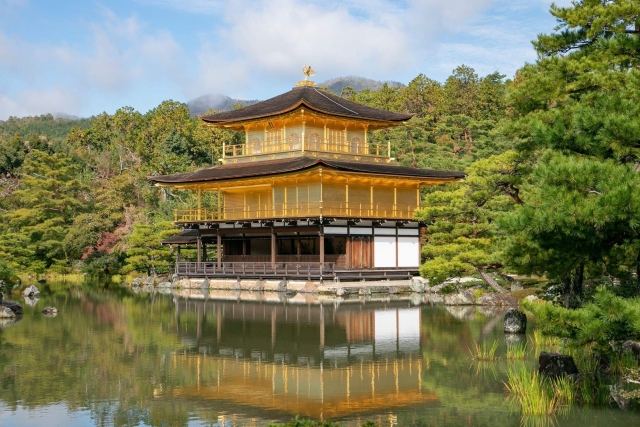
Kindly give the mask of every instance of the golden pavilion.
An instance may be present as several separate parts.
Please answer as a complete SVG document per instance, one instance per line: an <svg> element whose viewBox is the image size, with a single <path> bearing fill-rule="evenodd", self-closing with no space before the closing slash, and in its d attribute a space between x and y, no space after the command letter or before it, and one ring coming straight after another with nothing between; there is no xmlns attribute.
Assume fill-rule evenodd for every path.
<svg viewBox="0 0 640 427"><path fill-rule="evenodd" d="M241 109L200 117L210 126L244 133L244 144L223 146L221 164L193 172L149 177L157 185L196 191L198 204L191 209L176 209L173 220L184 231L162 243L176 245L195 245L198 258L189 261L177 259L176 273L183 277L333 280L405 279L417 274L420 263L420 225L413 216L420 205L420 188L462 180L464 173L427 170L398 165L391 156L391 144L377 145L369 141L367 132L403 125L412 115L382 110L358 104L322 90L306 78L288 92ZM202 205L203 192L214 192L215 207ZM206 251L214 245L216 251Z"/></svg>

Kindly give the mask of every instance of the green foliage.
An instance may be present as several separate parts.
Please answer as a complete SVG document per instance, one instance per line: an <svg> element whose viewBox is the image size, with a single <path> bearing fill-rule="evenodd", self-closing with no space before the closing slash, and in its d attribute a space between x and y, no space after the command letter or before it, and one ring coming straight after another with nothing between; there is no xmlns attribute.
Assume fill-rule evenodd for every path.
<svg viewBox="0 0 640 427"><path fill-rule="evenodd" d="M473 342L473 349L469 348L469 351L471 354L472 359L479 361L494 361L500 359L495 354L499 343L495 340L489 345L487 341L483 341L481 345L476 342Z"/></svg>
<svg viewBox="0 0 640 427"><path fill-rule="evenodd" d="M608 275L620 276L638 272L637 256L640 252L637 209L638 197L638 175L633 166L640 152L637 143L640 126L638 103L640 75L640 38L635 34L640 7L637 3L620 0L606 2L583 0L564 8L553 6L550 11L560 22L554 34L540 35L534 45L539 53L539 60L522 68L517 75L509 95L510 120L505 130L519 142L521 151L540 158L522 194L524 203L501 225L512 238L504 251L511 269L526 274L544 275L561 285L565 306L576 307L583 301L583 284Z"/></svg>
<svg viewBox="0 0 640 427"><path fill-rule="evenodd" d="M538 319L538 325L545 334L569 339L569 344L576 347L590 345L601 354L615 354L619 349L619 345L626 340L640 338L640 301L636 299L626 299L616 296L608 289L601 287L596 291L592 302L577 310L570 310L547 303L534 304L526 303L526 308L533 312Z"/></svg>
<svg viewBox="0 0 640 427"><path fill-rule="evenodd" d="M170 249L160 244L161 241L177 233L171 222L159 222L147 224L136 224L133 228L133 232L126 237L127 246L125 264L123 271L128 272L134 271L145 272L149 275L155 275L159 273L168 273L168 268L171 263Z"/></svg>

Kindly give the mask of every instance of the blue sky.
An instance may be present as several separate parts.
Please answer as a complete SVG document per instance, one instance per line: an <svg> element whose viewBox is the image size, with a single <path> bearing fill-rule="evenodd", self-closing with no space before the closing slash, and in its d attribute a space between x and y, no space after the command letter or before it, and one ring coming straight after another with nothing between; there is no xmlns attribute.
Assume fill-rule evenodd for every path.
<svg viewBox="0 0 640 427"><path fill-rule="evenodd" d="M314 79L319 82L335 77L350 75L407 83L420 73L442 82L458 64L471 65L481 76L498 70L509 77L526 62L536 61L530 41L539 33L552 31L556 21L548 12L551 0L141 0L81 1L47 0L0 0L0 119L51 112L63 112L85 117L105 111L111 113L123 106L131 106L144 113L166 99L184 101L210 92L242 99L265 99L288 90L302 77L301 67L309 63L317 73ZM556 0L558 5L568 5L570 0Z"/></svg>

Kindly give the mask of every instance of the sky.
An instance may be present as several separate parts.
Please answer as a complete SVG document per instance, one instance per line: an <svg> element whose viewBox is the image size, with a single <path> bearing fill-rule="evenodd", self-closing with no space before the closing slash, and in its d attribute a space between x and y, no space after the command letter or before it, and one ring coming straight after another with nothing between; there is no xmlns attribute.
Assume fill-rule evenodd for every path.
<svg viewBox="0 0 640 427"><path fill-rule="evenodd" d="M534 62L536 57L530 42L539 34L553 31L556 21L548 12L552 0L109 0L0 0L0 119L58 112L87 117L104 112L111 113L126 105L144 113L168 99L184 102L205 94L223 94L239 99L266 99L287 91L303 76L301 70L306 63L316 71L315 82L322 82L335 77L354 75L385 81L390 80L408 83L420 73L443 82L459 64L471 65L481 77L497 70L509 78L526 62ZM570 0L556 0L557 5L568 5Z"/></svg>

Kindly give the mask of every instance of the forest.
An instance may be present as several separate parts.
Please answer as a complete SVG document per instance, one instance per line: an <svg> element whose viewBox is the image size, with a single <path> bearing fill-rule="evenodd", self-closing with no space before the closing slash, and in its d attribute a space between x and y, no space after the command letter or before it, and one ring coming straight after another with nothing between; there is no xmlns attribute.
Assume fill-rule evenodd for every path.
<svg viewBox="0 0 640 427"><path fill-rule="evenodd" d="M640 291L640 176L638 172L640 149L640 56L639 4L627 2L582 1L566 8L552 6L551 13L559 20L556 30L533 41L537 62L523 65L511 81L498 72L481 77L469 66L459 65L443 83L420 74L405 86L385 86L375 91L344 87L339 95L370 106L414 115L405 127L370 132L371 143L391 141L392 156L405 165L430 169L466 171L465 182L426 190L416 218L426 224L421 274L433 283L456 277L479 275L502 277L512 274L545 279L549 292L567 307L577 307L600 285L609 286L622 296L636 296ZM0 279L11 281L18 275L52 273L97 275L167 273L172 259L169 248L160 246L160 240L178 231L171 222L173 209L195 205L193 194L153 187L146 177L194 170L217 163L223 143L238 143L241 135L205 127L197 117L191 117L186 104L167 100L145 114L128 107L77 121L55 119L50 115L0 121Z"/></svg>

